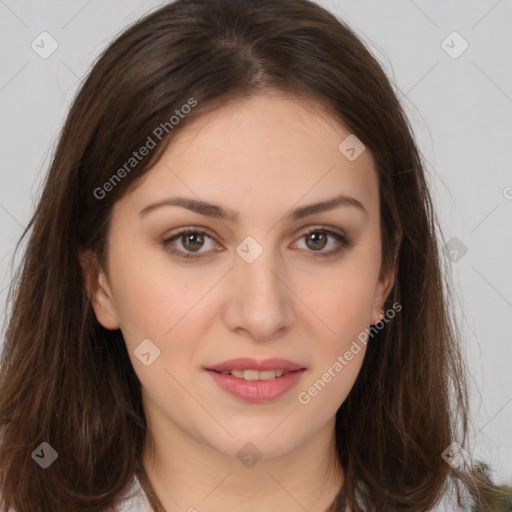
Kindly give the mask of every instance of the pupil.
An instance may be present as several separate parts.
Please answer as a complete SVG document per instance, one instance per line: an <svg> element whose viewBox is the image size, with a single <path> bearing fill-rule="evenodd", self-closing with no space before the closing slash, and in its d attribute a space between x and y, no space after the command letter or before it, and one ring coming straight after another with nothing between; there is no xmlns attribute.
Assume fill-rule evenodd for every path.
<svg viewBox="0 0 512 512"><path fill-rule="evenodd" d="M191 234L185 235L185 247L191 250L195 250L199 249L202 243L202 235L193 233L195 234ZM190 247L189 242L193 245L197 244L199 246L197 247Z"/></svg>
<svg viewBox="0 0 512 512"><path fill-rule="evenodd" d="M309 236L311 241L312 240L313 240L313 244L317 243L320 241L320 246L314 246L310 248L317 249L321 249L326 246L325 245L326 238L325 233L311 233ZM322 244L321 242L325 242Z"/></svg>

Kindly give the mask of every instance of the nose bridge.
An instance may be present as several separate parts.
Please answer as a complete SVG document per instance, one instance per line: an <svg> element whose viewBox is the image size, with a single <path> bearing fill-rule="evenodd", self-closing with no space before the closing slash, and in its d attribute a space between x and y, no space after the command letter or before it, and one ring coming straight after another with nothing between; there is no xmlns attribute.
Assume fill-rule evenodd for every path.
<svg viewBox="0 0 512 512"><path fill-rule="evenodd" d="M291 301L290 292L283 282L285 282L283 261L270 243L270 237L266 237L264 242L260 236L261 243L254 237L248 236L236 248L237 255L235 260L233 276L236 291L232 297L233 302L230 306L236 310L235 320L238 326L250 331L256 337L264 338L268 337L291 321Z"/></svg>
<svg viewBox="0 0 512 512"><path fill-rule="evenodd" d="M270 244L270 237L266 237L265 241L259 242L252 236L248 236L237 246L236 250L238 257L235 264L235 272L241 283L245 283L252 296L257 299L264 298L268 300L275 300L277 295L281 294L280 288L282 284L279 278L277 267L281 268L280 261L276 256L276 252ZM263 237L259 237L261 241Z"/></svg>

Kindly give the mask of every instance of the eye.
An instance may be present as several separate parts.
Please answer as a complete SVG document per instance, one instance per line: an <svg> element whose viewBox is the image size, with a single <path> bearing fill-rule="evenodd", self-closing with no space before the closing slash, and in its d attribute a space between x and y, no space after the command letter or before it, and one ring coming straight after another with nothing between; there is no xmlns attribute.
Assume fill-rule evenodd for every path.
<svg viewBox="0 0 512 512"><path fill-rule="evenodd" d="M214 240L206 231L196 229L188 228L177 233L171 237L164 240L162 242L163 247L170 252L184 258L197 258L202 256L200 254L208 251L199 251L204 245L206 239ZM171 248L168 246L176 241L179 241L181 245L185 250Z"/></svg>
<svg viewBox="0 0 512 512"><path fill-rule="evenodd" d="M311 229L300 238L298 241L305 240L306 247L312 252L314 257L326 257L334 255L351 246L351 242L342 234L327 228L328 227L317 227ZM329 245L329 238L331 238L331 247L333 243L335 247L325 251L322 250Z"/></svg>
<svg viewBox="0 0 512 512"><path fill-rule="evenodd" d="M206 241L214 241L212 236L207 232L201 229L187 228L162 241L162 246L169 252L183 258L199 258L202 254L210 252L213 250L220 251L214 248L208 251L208 246L204 251ZM327 257L339 253L346 248L351 247L351 242L342 234L322 226L311 229L299 238L299 241L306 239L306 251L314 253L314 257ZM334 247L326 251L322 250L327 246L330 237L334 243ZM182 248L170 247L178 241Z"/></svg>

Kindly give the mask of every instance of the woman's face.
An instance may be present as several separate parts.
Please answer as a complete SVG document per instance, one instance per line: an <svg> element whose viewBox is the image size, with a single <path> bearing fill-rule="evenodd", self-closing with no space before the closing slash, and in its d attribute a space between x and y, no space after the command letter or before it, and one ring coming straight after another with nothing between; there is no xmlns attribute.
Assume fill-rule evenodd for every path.
<svg viewBox="0 0 512 512"><path fill-rule="evenodd" d="M338 148L351 132L328 117L317 104L272 93L234 102L198 119L178 133L161 159L134 189L115 204L108 237L108 266L106 276L102 274L93 302L98 320L109 329L121 328L134 369L142 384L145 413L151 428L178 432L233 458L249 441L266 457L281 455L334 425L334 416L355 382L365 354L364 329L379 320L383 302L391 287L393 274L380 275L381 257L378 184L371 155L349 139ZM303 369L274 379L271 370L284 370L285 362L270 362L266 373L248 372L222 376L210 368L236 358L252 358L255 362L241 362L242 369L255 370L260 362L273 358L285 359ZM324 203L342 196L347 200L332 207L303 210L306 206ZM164 203L180 197L181 206ZM193 232L180 236L185 229Z"/></svg>

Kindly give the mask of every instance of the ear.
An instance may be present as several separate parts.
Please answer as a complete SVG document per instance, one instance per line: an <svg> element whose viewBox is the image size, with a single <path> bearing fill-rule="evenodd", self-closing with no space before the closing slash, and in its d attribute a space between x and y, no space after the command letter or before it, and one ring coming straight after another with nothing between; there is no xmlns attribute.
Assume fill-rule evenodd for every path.
<svg viewBox="0 0 512 512"><path fill-rule="evenodd" d="M382 268L377 285L371 319L371 325L374 325L384 318L385 315L384 310L384 304L394 286L396 262L400 245L401 236L397 236L394 241L395 243L393 262L388 268Z"/></svg>
<svg viewBox="0 0 512 512"><path fill-rule="evenodd" d="M384 318L384 304L393 286L394 280L394 266L384 271L382 271L377 284L375 297L371 319L371 325L374 325Z"/></svg>
<svg viewBox="0 0 512 512"><path fill-rule="evenodd" d="M96 255L90 250L80 254L80 263L85 290L93 308L97 319L100 324L107 329L115 330L120 328L115 309L111 291L105 273L100 268Z"/></svg>

